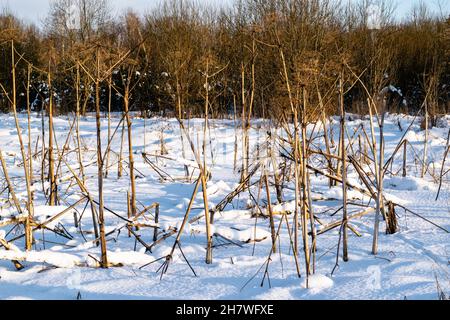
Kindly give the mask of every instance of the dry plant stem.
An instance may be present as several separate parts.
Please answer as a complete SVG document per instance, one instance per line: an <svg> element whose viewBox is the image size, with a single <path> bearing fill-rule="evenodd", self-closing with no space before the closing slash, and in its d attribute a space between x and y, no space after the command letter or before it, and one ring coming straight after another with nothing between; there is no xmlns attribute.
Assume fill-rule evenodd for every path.
<svg viewBox="0 0 450 320"><path fill-rule="evenodd" d="M57 142L56 144L58 152L57 163L56 168L56 172L61 169L62 158L67 151L69 150L68 145L69 147L70 138L72 134L76 119L74 119L70 125L70 128L68 133L67 134L65 142L62 148L61 153L59 153L59 148ZM56 132L54 130L54 136L56 136ZM70 121L70 120L71 119L67 120Z"/></svg>
<svg viewBox="0 0 450 320"><path fill-rule="evenodd" d="M302 234L303 240L303 244L305 259L306 271L307 277L311 274L310 265L310 255L308 239L308 226L307 228L308 215L312 215L311 214L308 209L308 205L307 184L308 184L307 177L307 166L306 133L306 125L302 124L302 150L301 173L301 178L300 182L302 187L301 214Z"/></svg>
<svg viewBox="0 0 450 320"><path fill-rule="evenodd" d="M300 279L301 276L300 268L298 260L298 256L294 249L293 245L294 245L292 237L292 233L289 226L289 222L286 214L284 213L282 213L283 217L281 218L285 220L286 226L288 233L290 241L290 245L293 251L293 254L296 267L297 274Z"/></svg>
<svg viewBox="0 0 450 320"><path fill-rule="evenodd" d="M403 176L406 176L406 145L408 142L408 140L400 140L402 141L398 144L388 160L385 163L383 167L385 173L390 165L392 171L392 167L394 160L394 158L395 156L402 146L403 146L403 163L402 170L405 175Z"/></svg>
<svg viewBox="0 0 450 320"><path fill-rule="evenodd" d="M426 218L411 210L407 208L402 205L395 203L393 203L394 205L399 207L405 210L405 211L414 215L431 224L447 233L450 233L450 231L439 225Z"/></svg>
<svg viewBox="0 0 450 320"><path fill-rule="evenodd" d="M89 200L90 205L91 203L92 218L94 233L96 239L100 238L99 237L98 222L98 217L94 201L91 196L85 185L85 182L82 181L71 167L64 158L64 157L61 156L60 158L68 169L74 178L78 185L80 189L85 195Z"/></svg>
<svg viewBox="0 0 450 320"><path fill-rule="evenodd" d="M130 221L132 217L131 212L131 204L129 191L127 191L127 216ZM131 237L131 228L128 228L128 237Z"/></svg>
<svg viewBox="0 0 450 320"><path fill-rule="evenodd" d="M143 124L144 126L143 143L143 151L144 155L146 153L147 137L147 113L145 110L144 116L144 120Z"/></svg>
<svg viewBox="0 0 450 320"><path fill-rule="evenodd" d="M53 94L52 90L51 81L50 62L49 65L49 70L47 75L47 79L49 88L48 118L49 134L48 151L49 173L50 190L49 205L51 206L56 205L57 197L57 192L56 179L54 171L53 143L53 137L54 133L53 126Z"/></svg>
<svg viewBox="0 0 450 320"><path fill-rule="evenodd" d="M27 194L27 212L28 216L25 222L25 233L26 237L25 242L25 249L28 251L32 249L33 234L32 233L31 225L33 217L33 201L31 192L30 177L29 169L27 161L27 156L25 150L18 118L17 114L16 105L16 66L15 59L14 40L12 40L11 43L12 70L12 85L13 89L12 96L12 105L17 133L20 145L21 154L23 163Z"/></svg>
<svg viewBox="0 0 450 320"><path fill-rule="evenodd" d="M34 178L33 175L33 162L32 149L31 128L31 108L30 101L31 73L32 69L30 64L28 64L27 73L27 86L26 90L27 108L28 133L28 153L29 169L30 187L32 187ZM34 200L34 194L32 190L31 193L31 199Z"/></svg>
<svg viewBox="0 0 450 320"><path fill-rule="evenodd" d="M342 157L342 182L343 202L343 206L342 210L343 212L343 217L342 221L343 227L342 229L343 233L343 260L348 262L348 243L347 226L348 222L347 209L347 186L346 182L347 178L347 165L346 160L347 158L345 142L345 116L343 86L343 76L341 72L339 83L340 81L339 90L339 100L341 117L340 122L340 153Z"/></svg>
<svg viewBox="0 0 450 320"><path fill-rule="evenodd" d="M324 106L322 106L322 115L321 119L323 127L324 136L324 140L327 154L331 154L330 147L330 145L326 123L326 119L325 110ZM326 157L328 165L329 172L330 174L334 174L333 165L331 158L327 157ZM331 179L329 179L329 186L332 187L335 182ZM322 105L322 101L321 96L319 90L317 90L318 92L319 100Z"/></svg>
<svg viewBox="0 0 450 320"><path fill-rule="evenodd" d="M407 165L407 145L406 141L408 140L404 140L405 142L403 144L403 156L402 173L402 177L406 177L407 173L406 167Z"/></svg>
<svg viewBox="0 0 450 320"><path fill-rule="evenodd" d="M294 224L293 228L294 234L294 250L298 256L298 230L299 220L298 222L299 210L300 195L299 184L300 186L299 177L299 169L300 167L298 163L298 134L297 129L295 129L294 148L294 171L295 193L295 207L293 223Z"/></svg>
<svg viewBox="0 0 450 320"><path fill-rule="evenodd" d="M26 217L16 217L14 216L7 220L4 220L0 221L0 227L2 227L10 225L16 225L20 223L24 223L26 221Z"/></svg>
<svg viewBox="0 0 450 320"><path fill-rule="evenodd" d="M445 150L443 156L441 167L439 178L439 184L437 193L436 198L435 200L437 201L439 197L440 192L442 185L444 173L444 167L447 156L450 150L450 130L449 130L447 138L447 141Z"/></svg>
<svg viewBox="0 0 450 320"><path fill-rule="evenodd" d="M317 235L320 235L327 232L328 231L340 226L342 226L342 220L340 220L331 223L320 228L322 229L318 230ZM361 212L349 216L347 220L349 221L349 220L361 217L370 213L374 212L377 209L373 208L369 208Z"/></svg>
<svg viewBox="0 0 450 320"><path fill-rule="evenodd" d="M206 180L204 171L202 171L201 178L202 187L204 203L206 231L207 239L206 261L204 261L208 264L212 264L212 238L211 231L209 206L208 202L207 189Z"/></svg>
<svg viewBox="0 0 450 320"><path fill-rule="evenodd" d="M83 183L85 182L85 177L83 163L82 147L81 143L79 126L80 110L80 95L79 91L80 83L80 74L79 65L77 61L76 68L76 87L75 85L76 93L76 133L77 149L77 153L79 165L80 173Z"/></svg>
<svg viewBox="0 0 450 320"><path fill-rule="evenodd" d="M373 118L373 114L371 101L368 98L367 100L370 118L371 140L371 148L373 156L375 171L375 177L377 189L377 195L375 199L376 203L376 207L374 227L373 235L372 254L376 254L377 252L378 238L379 218L381 206L380 205L380 198L378 193L379 181L379 176L378 172L379 168L378 164L377 153L376 141L374 129Z"/></svg>
<svg viewBox="0 0 450 320"><path fill-rule="evenodd" d="M103 164L101 142L101 134L100 93L100 53L97 47L96 57L97 63L97 77L95 83L95 94L96 116L97 147L98 185L98 190L99 204L98 208L99 218L100 239L101 251L101 264L102 268L108 268L107 250L105 232L104 208L103 185Z"/></svg>
<svg viewBox="0 0 450 320"><path fill-rule="evenodd" d="M295 203L294 226L294 249L298 253L298 207L300 198L299 195L299 171L300 169L298 163L299 155L298 148L299 150L298 131L299 126L298 121L297 107L296 109L292 96L290 83L283 49L278 38L279 48L279 52L283 68L283 73L286 86L288 92L290 107L294 120L294 143L293 147L294 159L295 185ZM305 263L308 269L309 261L309 250L307 247L307 235L303 234L303 238L305 254ZM309 268L306 273L308 278ZM302 226L302 230L305 228Z"/></svg>
<svg viewBox="0 0 450 320"><path fill-rule="evenodd" d="M203 137L203 142L202 146L203 154L203 168L206 169L207 159L206 144L207 146L206 139L208 127L209 102L209 81L208 77L209 73L209 60L208 58L206 62L205 81L204 85L205 91L205 95L204 112L204 116ZM204 209L207 210L207 208Z"/></svg>
<svg viewBox="0 0 450 320"><path fill-rule="evenodd" d="M131 214L134 216L136 213L136 189L135 184L134 161L133 155L132 132L132 124L129 113L129 88L130 86L128 79L125 87L124 102L124 108L127 125L128 144L129 162L129 171L131 190Z"/></svg>
<svg viewBox="0 0 450 320"><path fill-rule="evenodd" d="M208 199L207 190L207 184L206 180L207 174L206 138L208 126L209 96L209 57L206 61L205 82L204 86L205 90L204 120L203 139L203 165L204 166L200 167L200 163L198 164L202 173L200 177L201 178L205 215L205 220L207 241L206 262L208 264L212 263L212 242L211 225L213 222L213 214L210 215Z"/></svg>
<svg viewBox="0 0 450 320"><path fill-rule="evenodd" d="M276 157L272 149L272 143L274 138L274 136L270 129L270 135L268 139L267 140L267 156L270 160L271 163L273 167L274 182L276 193L278 203L282 203L283 199L282 194L283 190L282 189L282 178L280 177L279 170L277 162Z"/></svg>
<svg viewBox="0 0 450 320"><path fill-rule="evenodd" d="M154 219L156 225L158 225L159 221L160 207L159 203L158 203L155 208L155 212ZM155 241L157 240L157 236L158 230L157 228L154 228L153 241Z"/></svg>
<svg viewBox="0 0 450 320"><path fill-rule="evenodd" d="M16 196L13 186L9 177L7 166L2 153L1 148L0 151L0 160L3 171L4 177L6 181L8 189L14 204L19 214L22 214L22 210L19 202Z"/></svg>
<svg viewBox="0 0 450 320"><path fill-rule="evenodd" d="M111 149L111 145L114 138L120 126L123 124L125 119L125 115L123 115L118 123L116 127L112 133L111 136L107 142L107 146L105 151L103 155L103 159L107 157L106 156L108 152L111 152L116 153ZM109 166L112 167L112 164ZM137 169L134 170L138 171Z"/></svg>
<svg viewBox="0 0 450 320"><path fill-rule="evenodd" d="M379 222L381 213L383 204L382 205L383 199L383 180L384 172L383 168L384 156L384 139L383 135L384 117L384 112L381 117L381 121L379 124L380 144L379 153L379 160L375 163L376 167L375 174L376 172L377 190L376 205L376 209L374 227L373 241L372 248L372 254L376 255L378 251L378 244ZM372 134L374 140L373 126L372 124ZM378 155L374 154L374 159L376 159Z"/></svg>
<svg viewBox="0 0 450 320"><path fill-rule="evenodd" d="M44 121L45 115L45 107L44 102L42 102L41 109L41 132L42 140L41 138L42 143L41 148L41 173L40 178L42 186L42 189L45 193L45 167L46 169L45 162L46 157L45 136L45 119Z"/></svg>
<svg viewBox="0 0 450 320"><path fill-rule="evenodd" d="M421 178L424 178L425 172L426 174L427 162L428 140L428 136L429 132L428 133L429 121L428 104L426 100L425 102L425 132L424 143L423 156L421 174Z"/></svg>
<svg viewBox="0 0 450 320"><path fill-rule="evenodd" d="M251 52L252 57L251 62L251 86L250 99L248 107L248 110L246 110L245 83L245 74L244 65L241 66L242 70L241 75L242 104L243 110L242 114L243 138L242 155L243 153L243 168L241 178L242 182L248 174L249 169L250 151L250 142L249 135L250 123L254 101L255 89L255 58L256 44L254 36L253 38Z"/></svg>
<svg viewBox="0 0 450 320"><path fill-rule="evenodd" d="M307 179L308 185L307 183L308 203L309 209L310 215L309 213L311 232L311 237L312 267L312 271L313 275L315 273L316 253L316 246L317 234L315 224L315 219L312 204L310 176L308 171L307 173Z"/></svg>
<svg viewBox="0 0 450 320"><path fill-rule="evenodd" d="M266 262L264 264L266 265L262 281L260 285L262 287L263 287L266 275L268 277L269 287L271 287L270 283L269 272L269 265L272 260L271 257L274 252L272 251L274 250L270 250L268 257L266 260ZM281 228L283 221L282 219L281 219L278 226L276 234L276 238L278 238L280 234Z"/></svg>
<svg viewBox="0 0 450 320"><path fill-rule="evenodd" d="M208 264L212 263L212 238L210 225L211 221L208 201L207 190L207 185L206 181L207 169L202 165L202 161L200 160L200 156L195 147L190 136L183 123L182 119L176 119L178 120L183 131L189 143L192 152L195 158L201 174L200 177L202 188L204 204L205 219L206 229L207 245L206 258L206 263Z"/></svg>
<svg viewBox="0 0 450 320"><path fill-rule="evenodd" d="M182 118L183 113L182 110L181 87L179 81L179 77L177 72L176 76L176 80L177 102L178 115L179 119L183 119ZM180 137L182 149L182 156L184 160L186 156L184 141L183 135L181 127L180 128ZM189 179L189 169L187 165L184 166L185 171L185 175L186 179Z"/></svg>
<svg viewBox="0 0 450 320"><path fill-rule="evenodd" d="M364 185L365 185L371 196L371 198L375 199L376 197L376 193L373 189L371 183L369 182L370 178L369 177L363 170L360 163L352 156L348 156L350 164L351 163L352 164L356 171L360 179Z"/></svg>
<svg viewBox="0 0 450 320"><path fill-rule="evenodd" d="M272 247L273 253L276 253L276 233L274 219L271 205L271 201L269 185L267 173L267 171L264 175L264 180L267 198L267 206L269 213L269 217L271 233L272 241Z"/></svg>
<svg viewBox="0 0 450 320"><path fill-rule="evenodd" d="M112 77L110 74L108 81L108 113L107 118L108 124L107 131L108 141L111 141L111 108L112 88ZM110 157L110 150L109 143L106 152L106 159L105 174L105 178L109 177L108 176L108 172ZM145 133L144 135L144 140L145 138ZM144 146L145 148L145 143Z"/></svg>
<svg viewBox="0 0 450 320"><path fill-rule="evenodd" d="M122 125L121 134L121 138L120 149L118 157L118 173L117 173L119 180L122 176L123 170L123 156L122 158L123 150L124 140L125 126L125 122L123 122Z"/></svg>
<svg viewBox="0 0 450 320"><path fill-rule="evenodd" d="M61 217L65 214L69 212L78 205L80 204L88 198L84 197L80 198L80 199L70 206L66 208L60 212L49 218L43 222L42 223L34 224L35 226L32 230L32 231L36 231L44 228L51 231L55 231L52 229L47 227L47 225ZM26 238L26 233L21 235L20 235L13 238L13 239L9 240L9 242L12 242L22 238L25 236Z"/></svg>
<svg viewBox="0 0 450 320"><path fill-rule="evenodd" d="M237 114L236 105L236 96L237 95L233 94L233 99L234 115L233 113L234 129L235 138L234 141L234 148L233 167L233 172L236 172L237 162L237 158L238 140L237 129L237 125L236 112Z"/></svg>
<svg viewBox="0 0 450 320"><path fill-rule="evenodd" d="M385 171L383 168L385 148L384 131L385 111L384 113L384 109L383 112L381 116L381 121L379 125L380 135L379 161L379 168L378 172L379 176L379 180L378 178L379 183L377 191L378 191L377 194L379 198L378 202L380 203L381 214L383 215L386 221L386 224L389 224L388 218L384 212L385 212L384 198L383 191L383 183L384 179Z"/></svg>
<svg viewBox="0 0 450 320"><path fill-rule="evenodd" d="M245 65L241 64L241 92L242 114L242 118L241 122L242 128L242 152L241 150L242 155L241 182L243 182L245 177L247 176L248 166L247 167L248 162L247 160L248 156L246 153L248 141L246 125L246 107L245 84L245 71L244 66Z"/></svg>
<svg viewBox="0 0 450 320"><path fill-rule="evenodd" d="M319 174L332 179L336 181L337 182L342 183L342 179L341 177L333 176L319 169L315 168L308 164L307 167L309 169L315 173L315 174ZM362 194L372 197L372 194L368 191L362 188L360 188L352 184L347 181L346 184L349 187L355 190L356 190Z"/></svg>
<svg viewBox="0 0 450 320"><path fill-rule="evenodd" d="M162 270L161 274L161 278L167 272L169 264L172 259L176 246L178 245L181 251L180 242L181 236L186 225L188 221L189 214L191 210L196 197L201 180L202 172L200 175L196 180L195 186L183 219L183 221L179 229L180 230L173 229L165 235L159 239L154 238L154 243L149 247L149 251L152 252L151 250L155 245L171 236L177 232L177 235L173 245L171 251L167 256L159 258L155 260L140 267L140 270L148 265L165 258L165 261L162 266L157 270ZM195 272L190 265L183 253L183 256L191 269L196 276ZM156 208L159 214L159 204ZM184 128L181 122L180 120L180 125ZM156 215L155 218L156 221Z"/></svg>
<svg viewBox="0 0 450 320"><path fill-rule="evenodd" d="M192 206L196 197L199 186L202 178L201 179L202 173L197 179L194 188L193 193L190 200L185 214L181 225L179 229L171 251L169 255L171 259L171 257L172 257L176 247L179 243L184 229L188 221L190 210L191 212Z"/></svg>
<svg viewBox="0 0 450 320"><path fill-rule="evenodd" d="M11 250L11 247L9 243L5 240L1 238L0 239L0 246L2 246L7 250ZM16 270L20 270L24 268L24 266L17 260L11 260L14 265L16 269Z"/></svg>
<svg viewBox="0 0 450 320"><path fill-rule="evenodd" d="M308 173L307 166L308 162L307 143L307 123L306 114L307 92L305 87L303 87L302 90L303 101L301 122L301 133L302 137L301 144L301 161L300 165L301 171L301 181L300 179L302 190L301 211L302 229L302 233L304 249L306 271L307 279L307 283L309 280L309 276L311 272L310 254L308 234L308 215L312 216L312 212L308 208L308 183L309 185L308 177Z"/></svg>

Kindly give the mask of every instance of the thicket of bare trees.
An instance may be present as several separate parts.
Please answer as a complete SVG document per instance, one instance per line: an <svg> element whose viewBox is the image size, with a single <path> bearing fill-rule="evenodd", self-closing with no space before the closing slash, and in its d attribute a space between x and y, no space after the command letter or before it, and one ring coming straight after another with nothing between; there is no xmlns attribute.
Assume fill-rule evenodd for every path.
<svg viewBox="0 0 450 320"><path fill-rule="evenodd" d="M16 80L18 84L17 107L18 111L27 109L26 86L29 66L32 65L29 97L32 110L48 109L48 86L45 71L52 71L51 87L54 94L54 113L95 111L95 81L82 69L93 70L95 50L101 51L100 68L107 70L123 54L135 46L140 46L128 60L98 84L101 110L123 111L125 107L132 111L153 112L176 115L180 118L204 114L205 69L208 64L210 74L223 68L220 74L210 79L208 92L211 116L216 117L236 112L244 119L254 116L272 117L288 110L288 95L281 69L278 49L282 48L294 99L301 99L302 88L306 89L310 107L322 103L328 113L338 114L333 96L337 86L337 75L343 63L350 78L359 77L361 81L355 83L344 93L345 111L367 113L366 100L367 92L376 100L383 94L387 99L387 110L394 112L415 112L426 96L429 115L448 112L449 106L450 16L430 14L424 2L416 7L406 20L399 22L394 17L394 9L388 0L365 0L349 5L346 1L312 0L287 0L281 1L237 0L232 7L220 10L196 5L188 1L167 1L143 17L131 11L116 17L112 17L108 1L76 0L58 0L53 2L43 29L23 23L5 10L0 16L0 52L3 62L0 66L0 81L11 95L11 44L21 56L16 63ZM0 111L11 111L11 104L3 93L0 97ZM389 90L389 84L402 91Z"/></svg>

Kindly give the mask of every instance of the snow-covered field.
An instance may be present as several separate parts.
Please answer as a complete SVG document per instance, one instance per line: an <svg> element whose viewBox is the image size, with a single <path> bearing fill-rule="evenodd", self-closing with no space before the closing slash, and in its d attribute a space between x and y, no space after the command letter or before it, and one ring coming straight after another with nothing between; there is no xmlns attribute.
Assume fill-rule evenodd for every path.
<svg viewBox="0 0 450 320"><path fill-rule="evenodd" d="M349 262L339 261L339 265L331 276L335 264L339 227L318 236L315 273L310 279L310 288L306 290L304 261L302 249L298 258L302 278L298 277L286 226L283 221L278 242L279 250L271 256L268 277L261 286L271 245L269 219L252 217L250 193L244 191L215 216L213 231L219 236L214 236L213 264L205 264L205 224L202 218L188 225L181 238L181 249L198 276L191 271L178 248L165 276L157 272L163 260L141 267L167 254L173 246L175 235L154 246L151 253L133 236L129 237L124 220L117 216L127 217L127 193L130 189L126 163L128 153L125 133L123 149L125 158L123 178L117 178L117 154L120 150L121 130L117 132L111 145L110 168L104 184L106 217L108 256L110 262L122 265L106 269L96 268L101 249L95 245L90 207L83 202L76 206L79 215L84 211L79 228L74 227L74 216L71 210L47 225L61 235L48 230L36 230L33 252L25 253L23 238L13 241L11 251L0 246L0 299L90 299L438 299L437 283L446 294L450 294L450 234L440 228L450 230L450 174L445 175L439 199L435 201L438 184L431 174L420 177L425 132L420 130L420 119L416 120L405 138L409 141L407 177L401 177L402 151L397 155L384 180L385 198L405 206L429 221L397 207L399 230L396 234L386 235L381 222L378 256L371 255L374 213L349 221L361 236L349 231ZM185 138L186 160L182 159L179 125L175 119L152 118L145 121L136 117L133 121L133 135L138 211L155 202L160 203L159 237L171 229L179 227L193 191L198 170L194 170L192 182L182 181L185 163L195 166L194 157ZM233 170L235 133L239 136L237 164L240 169L241 132L231 120L210 120L210 141L207 146L208 168L213 174L208 186L210 206L215 206L238 185L240 173ZM81 193L65 164L60 164L61 180L59 184L60 207L47 207L40 179L41 117L34 113L31 126L34 160L35 217L41 223L79 200ZM0 147L18 198L23 203L27 198L18 138L12 115L0 115ZM332 214L342 206L341 186L328 188L328 178L310 173L314 213L324 225L341 219L343 213ZM80 136L86 148L83 152L87 189L95 200L97 196L95 117L88 117L80 119ZM438 178L446 141L450 119L448 115L441 127L429 130L428 160L430 172ZM251 155L250 163L265 162L266 153L264 146L268 130L276 131L268 120L255 120L250 131ZM388 114L385 125L386 159L390 157L413 117ZM55 118L56 139L59 150L65 144L73 116ZM6 203L8 192L1 171L0 224L18 213ZM288 210L293 206L294 190L292 181L283 189L284 204L276 204L275 189L271 189L273 210ZM361 211L360 203L368 204L368 197L349 189L349 214ZM194 144L202 142L203 120L195 119L188 123ZM168 152L165 157L148 157L163 173L165 180L143 159L142 152L157 154L161 152L161 138ZM23 233L23 227L0 226L0 237L9 241ZM362 124L370 133L369 118L347 120L349 136ZM203 210L202 190L200 186L190 217L199 216ZM153 228L143 227L136 232L145 243L152 245ZM27 128L26 115L21 114L20 121L25 144L27 144ZM66 156L74 171L79 173L75 151ZM323 139L315 128L314 148L323 148ZM103 149L107 144L107 120L102 118ZM13 258L27 260L20 262L26 267L18 271L11 262ZM361 185L354 170L349 170L350 183ZM336 117L331 123L336 143L339 124ZM152 224L153 209L139 222ZM118 114L112 120L112 132L120 121ZM274 222L277 228L283 216L277 215ZM251 190L256 198L258 193L257 183ZM70 138L70 147L76 147L75 140ZM261 201L266 199L264 190L260 195ZM292 227L293 214L287 216ZM450 168L449 158L444 171Z"/></svg>

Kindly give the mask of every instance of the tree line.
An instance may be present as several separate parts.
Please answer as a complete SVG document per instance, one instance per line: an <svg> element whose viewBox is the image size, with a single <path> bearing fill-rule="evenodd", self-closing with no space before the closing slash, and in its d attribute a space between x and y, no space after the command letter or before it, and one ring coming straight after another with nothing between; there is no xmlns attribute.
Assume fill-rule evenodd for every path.
<svg viewBox="0 0 450 320"><path fill-rule="evenodd" d="M211 117L221 117L235 114L243 118L292 116L290 104L308 106L310 118L324 113L338 114L338 93L343 90L345 111L367 114L367 98L383 105L390 112L414 113L426 105L430 114L448 113L450 109L450 16L444 13L432 14L424 2L415 7L402 22L395 15L395 8L389 0L364 0L357 2L330 0L236 0L230 7L216 8L182 0L168 0L143 15L130 10L113 17L110 3L106 0L54 0L42 27L25 23L6 10L0 14L0 86L0 111L11 112L12 68L14 63L17 88L17 110L47 110L51 99L54 113L63 114L76 111L83 115L94 110L99 99L101 111L139 111L144 115L156 114L184 118L207 114Z"/></svg>

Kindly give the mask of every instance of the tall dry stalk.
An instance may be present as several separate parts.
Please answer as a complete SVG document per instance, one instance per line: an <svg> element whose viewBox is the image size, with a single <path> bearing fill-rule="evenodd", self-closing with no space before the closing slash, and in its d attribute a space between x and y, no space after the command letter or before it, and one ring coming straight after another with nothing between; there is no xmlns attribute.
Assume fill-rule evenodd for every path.
<svg viewBox="0 0 450 320"><path fill-rule="evenodd" d="M206 232L207 244L206 258L205 260L207 264L212 264L212 244L211 227L211 223L209 205L207 191L207 185L206 178L208 175L207 169L203 167L203 164L198 151L196 149L188 131L184 125L183 120L176 118L179 122L180 126L188 141L192 152L194 156L198 166L200 173L197 183L201 182L202 188L203 200L204 204ZM197 145L201 145L198 142Z"/></svg>
<svg viewBox="0 0 450 320"><path fill-rule="evenodd" d="M121 178L123 173L123 150L124 140L125 126L125 122L122 122L121 135L120 142L121 140L120 147L117 165L118 165L117 172L118 178Z"/></svg>
<svg viewBox="0 0 450 320"><path fill-rule="evenodd" d="M372 147L374 158L375 168L376 184L377 188L376 197L376 207L374 227L373 233L372 254L376 255L378 251L378 242L379 228L380 216L382 215L383 205L383 187L384 171L383 167L384 157L384 119L385 115L383 110L381 117L381 120L378 121L379 127L379 136L380 144L378 156L376 150L376 145L374 129L373 120L373 116L372 107L369 101L369 107L370 119L372 138ZM375 107L373 109L377 110Z"/></svg>
<svg viewBox="0 0 450 320"><path fill-rule="evenodd" d="M426 100L424 106L425 110L424 123L424 129L425 133L424 138L424 144L423 155L421 171L421 178L424 178L426 172L427 166L428 143L429 135L429 120L428 103Z"/></svg>
<svg viewBox="0 0 450 320"><path fill-rule="evenodd" d="M1 148L0 151L0 163L2 167L4 178L5 178L9 193L17 210L18 214L22 214L22 209L20 205L20 203L17 197L12 183L10 179L6 163L3 157L3 154Z"/></svg>
<svg viewBox="0 0 450 320"><path fill-rule="evenodd" d="M31 112L30 95L31 79L31 75L32 69L30 64L28 64L27 69L27 78L26 87L27 85L26 92L27 106L28 138L28 152L29 170L30 186L32 190L31 193L31 199L34 200L33 185L33 179L34 181L33 172L33 160L32 149L31 126Z"/></svg>
<svg viewBox="0 0 450 320"><path fill-rule="evenodd" d="M179 78L178 71L175 76L176 76L176 93L177 105L176 109L178 110L178 117L179 119L183 119L183 109L181 91L181 86ZM182 156L184 160L186 156L184 141L183 135L181 127L180 128L180 136L182 151ZM186 179L189 179L189 169L187 165L184 165L185 175Z"/></svg>
<svg viewBox="0 0 450 320"><path fill-rule="evenodd" d="M246 109L245 81L245 71L243 63L241 65L241 94L242 114L242 118L241 122L242 128L242 157L241 178L240 182L244 182L248 174L248 160L249 154L247 153L249 141L248 142L248 137Z"/></svg>
<svg viewBox="0 0 450 320"><path fill-rule="evenodd" d="M24 170L25 179L27 195L27 218L25 222L25 248L28 252L32 248L33 236L32 231L31 224L33 220L33 201L31 192L30 177L29 169L27 160L27 156L22 138L22 135L16 108L17 104L16 79L16 70L15 53L14 40L11 40L12 81L12 98L11 103L13 111L15 123L16 128L19 141Z"/></svg>
<svg viewBox="0 0 450 320"><path fill-rule="evenodd" d="M131 81L131 76L129 75L126 80L124 80L125 84L124 95L123 94L124 109L126 121L127 130L128 146L128 160L130 181L131 191L131 212L132 216L135 216L137 211L136 206L136 189L134 167L133 147L132 138L132 123L129 112L130 89Z"/></svg>
<svg viewBox="0 0 450 320"><path fill-rule="evenodd" d="M111 139L111 112L112 84L112 77L110 74L108 81L108 103L107 120L108 124L107 133L108 141L112 140ZM109 143L106 152L105 176L106 179L108 176L109 168L110 154L110 150ZM145 140L145 135L144 138Z"/></svg>
<svg viewBox="0 0 450 320"><path fill-rule="evenodd" d="M308 187L309 183L308 178L308 171L307 167L308 161L307 138L307 128L306 105L306 96L307 94L306 89L303 85L302 91L303 101L301 112L301 151L300 174L301 180L300 180L302 192L301 207L301 216L302 232L304 249L306 270L308 277L311 273L310 252L308 238L308 216L313 219L312 213L309 207L308 198Z"/></svg>
<svg viewBox="0 0 450 320"><path fill-rule="evenodd" d="M443 181L444 171L445 167L444 167L447 156L450 151L450 128L447 137L447 141L445 149L443 154L440 172L439 177L439 182L437 194L435 200L437 201L439 197L439 196Z"/></svg>
<svg viewBox="0 0 450 320"><path fill-rule="evenodd" d="M202 189L204 202L205 219L207 242L206 263L208 264L212 263L212 246L211 223L212 223L211 218L213 219L213 216L210 217L208 198L207 191L207 184L206 180L207 174L207 163L206 140L208 124L209 102L209 62L209 57L207 57L206 62L206 67L204 75L205 79L204 87L205 89L204 119L203 134L203 165L201 169L202 173L200 178L201 178Z"/></svg>
<svg viewBox="0 0 450 320"><path fill-rule="evenodd" d="M301 205L301 214L302 230L303 248L305 261L306 275L306 286L309 287L310 263L310 254L308 236L307 217L308 213L307 194L306 195L307 186L306 155L306 111L304 107L301 114L302 116L302 151L299 150L299 131L298 112L293 99L287 67L284 52L279 39L277 39L279 44L279 53L282 64L284 80L288 94L290 107L293 116L294 124L294 138L291 144L293 149L294 161L295 191L295 202L294 225L294 251L298 252L298 207L300 202L299 185L301 185L303 191ZM302 160L298 163L300 158Z"/></svg>
<svg viewBox="0 0 450 320"><path fill-rule="evenodd" d="M49 61L49 69L47 74L48 88L49 92L48 113L48 131L49 129L48 136L49 134L48 141L48 166L49 164L48 178L50 183L50 187L49 204L51 206L56 205L57 201L57 192L56 179L54 169L54 157L53 142L54 138L53 119L53 98L52 83L50 65Z"/></svg>
<svg viewBox="0 0 450 320"><path fill-rule="evenodd" d="M99 202L98 207L99 221L101 252L101 265L104 269L108 267L108 263L105 230L104 208L103 185L103 162L101 140L101 130L100 97L100 53L97 47L96 56L96 65L97 73L95 81L95 95L96 117L97 148L98 184L98 192Z"/></svg>
<svg viewBox="0 0 450 320"><path fill-rule="evenodd" d="M343 201L342 205L343 217L342 223L343 251L343 260L348 262L348 241L347 226L348 222L347 207L347 156L345 142L345 114L344 99L343 76L342 71L339 78L339 101L341 117L340 122L340 151L342 166L342 170L341 174L342 178L342 191Z"/></svg>
<svg viewBox="0 0 450 320"><path fill-rule="evenodd" d="M78 61L76 64L76 83L75 87L76 93L76 115L75 113L76 119L75 126L76 134L77 150L77 154L79 165L80 175L83 182L84 184L85 182L85 178L83 162L83 158L81 141L80 134L79 122L80 116L80 91L79 93L80 85L80 67Z"/></svg>
<svg viewBox="0 0 450 320"><path fill-rule="evenodd" d="M267 207L269 215L270 227L271 231L272 243L272 252L276 254L276 232L273 214L273 210L272 210L270 193L267 170L265 168L264 178L267 200Z"/></svg>

